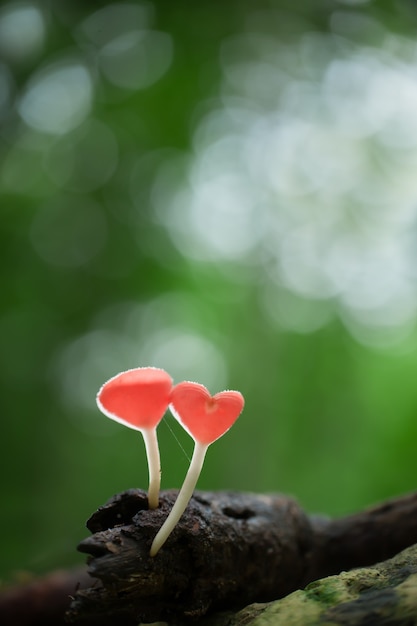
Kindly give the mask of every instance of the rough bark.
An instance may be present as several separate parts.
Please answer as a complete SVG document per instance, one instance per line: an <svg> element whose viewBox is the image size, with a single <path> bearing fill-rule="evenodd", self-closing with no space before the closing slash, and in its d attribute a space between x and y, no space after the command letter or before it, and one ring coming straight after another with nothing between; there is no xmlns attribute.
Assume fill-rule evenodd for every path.
<svg viewBox="0 0 417 626"><path fill-rule="evenodd" d="M176 491L162 493L159 510L148 511L146 493L139 491L129 491L116 497L89 519L88 527L95 534L81 543L79 549L90 554L89 572L101 581L102 587L78 594L72 606L71 617L79 623L91 623L92 617L102 623L111 614L117 623L126 625L163 620L173 622L203 616L207 611L227 607L242 606L255 599L266 600L287 594L305 577L306 553L312 545L312 532L306 516L294 500L284 497L257 496L238 493L195 493L184 515L166 544L154 558L149 558L149 550L154 536L169 512L177 495Z"/></svg>
<svg viewBox="0 0 417 626"><path fill-rule="evenodd" d="M197 619L212 611L240 608L254 602L263 602L282 597L316 579L344 569L373 563L391 556L417 541L417 493L397 499L355 515L336 520L307 516L293 499L282 496L259 496L253 494L196 492L180 522L165 546L155 558L148 557L152 540L171 508L176 496L174 491L162 493L160 507L154 511L148 511L146 495L143 491L131 490L113 498L89 519L88 528L94 534L80 544L79 549L89 555L89 572L101 582L97 587L77 593L68 618L80 625L116 623L124 626L161 620L182 624L188 619Z"/></svg>

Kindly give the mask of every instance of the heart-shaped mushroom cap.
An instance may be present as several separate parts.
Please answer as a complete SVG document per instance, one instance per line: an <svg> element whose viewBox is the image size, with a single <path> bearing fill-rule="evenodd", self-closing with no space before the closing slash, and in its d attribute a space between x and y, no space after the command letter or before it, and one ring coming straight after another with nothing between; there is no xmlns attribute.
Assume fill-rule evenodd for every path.
<svg viewBox="0 0 417 626"><path fill-rule="evenodd" d="M168 407L172 388L172 377L162 369L151 367L144 367L128 370L120 373L109 380L102 386L97 395L97 404L101 411L110 418L134 429L141 430L155 428L163 416Z"/></svg>
<svg viewBox="0 0 417 626"><path fill-rule="evenodd" d="M242 412L244 405L244 399L241 393L237 391L223 391L211 396L206 387L198 383L185 381L175 386L171 395L170 408L175 417L195 440L203 444L210 444L222 436L233 424Z"/></svg>

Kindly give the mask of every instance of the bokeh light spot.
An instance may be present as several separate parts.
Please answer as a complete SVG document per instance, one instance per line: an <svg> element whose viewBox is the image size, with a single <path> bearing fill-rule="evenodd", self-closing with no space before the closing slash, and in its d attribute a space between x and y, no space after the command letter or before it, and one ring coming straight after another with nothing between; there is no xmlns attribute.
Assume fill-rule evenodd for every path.
<svg viewBox="0 0 417 626"><path fill-rule="evenodd" d="M417 121L417 91L416 56L406 39L386 33L380 25L368 20L366 26L378 31L382 44L374 48L330 34L306 32L289 44L261 35L249 34L231 38L222 45L223 82L220 102L202 112L194 132L194 152L185 168L186 158L181 157L181 165L162 163L154 182L152 198L158 220L168 231L179 252L187 258L220 264L226 260L238 262L242 268L256 264L269 277L268 288L277 292L263 298L264 313L270 317L271 303L290 291L295 299L333 302L331 307L356 337L362 336L353 327L373 328L371 344L391 345L411 332L417 311L417 282L410 269L414 266L415 254L406 242L417 221ZM288 296L282 302L280 318L285 329L313 332L326 318L325 307L311 306L311 323L306 319L308 306L298 321L289 315Z"/></svg>
<svg viewBox="0 0 417 626"><path fill-rule="evenodd" d="M76 30L76 35L80 42L87 40L99 49L111 41L133 30L148 28L153 21L154 11L152 4L148 2L127 3L122 2L110 4L96 11L83 20L79 27Z"/></svg>
<svg viewBox="0 0 417 626"><path fill-rule="evenodd" d="M31 127L42 132L60 135L70 131L82 123L90 112L93 98L93 82L89 71L84 65L76 61L69 60L50 65L31 78L18 106L19 113L25 122Z"/></svg>
<svg viewBox="0 0 417 626"><path fill-rule="evenodd" d="M118 87L126 89L145 89L161 78L170 66L173 54L173 46L171 37L166 33L155 31L130 31L111 41L103 47L100 53L100 66L103 73L108 80Z"/></svg>
<svg viewBox="0 0 417 626"><path fill-rule="evenodd" d="M28 59L39 53L43 46L46 33L46 29L45 20L42 12L38 6L32 4L20 3L10 3L0 8L0 51L4 57L12 61L20 61Z"/></svg>

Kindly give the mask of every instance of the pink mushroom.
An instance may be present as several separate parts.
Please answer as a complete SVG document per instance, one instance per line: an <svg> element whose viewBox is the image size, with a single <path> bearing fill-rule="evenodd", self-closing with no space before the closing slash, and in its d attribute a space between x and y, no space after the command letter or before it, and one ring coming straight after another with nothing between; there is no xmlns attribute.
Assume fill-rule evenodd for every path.
<svg viewBox="0 0 417 626"><path fill-rule="evenodd" d="M156 430L157 426L167 409L170 401L172 388L172 379L167 372L161 369L152 367L142 367L121 372L106 382L100 389L97 395L97 404L100 410L108 417L129 427L140 431L143 436L148 460L149 476L148 505L151 510L158 507L161 471L160 466L160 458Z"/></svg>
<svg viewBox="0 0 417 626"><path fill-rule="evenodd" d="M242 412L244 405L244 399L241 393L237 391L225 391L218 393L212 397L207 389L203 385L193 382L182 382L174 387L171 396L170 409L174 416L181 424L194 440L195 444L190 466L181 489L170 513L155 537L151 546L150 555L154 557L166 541L183 513L192 495L198 480L209 445L222 436L233 424Z"/></svg>

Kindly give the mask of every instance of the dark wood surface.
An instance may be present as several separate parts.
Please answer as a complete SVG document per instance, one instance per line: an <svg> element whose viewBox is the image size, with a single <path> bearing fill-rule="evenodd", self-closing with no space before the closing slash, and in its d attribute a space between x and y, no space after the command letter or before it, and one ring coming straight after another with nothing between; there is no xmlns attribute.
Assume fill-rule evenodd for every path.
<svg viewBox="0 0 417 626"><path fill-rule="evenodd" d="M88 626L113 624L128 626L144 622L166 621L172 624L196 620L215 611L242 608L253 602L264 602L282 597L316 579L356 567L372 564L390 558L403 549L417 542L417 493L398 498L356 514L335 520L307 515L294 499L280 495L261 495L227 492L196 492L174 532L159 553L153 559L148 555L152 540L168 514L177 495L176 491L163 491L159 509L148 510L146 493L139 490L129 490L113 497L88 520L87 526L92 534L80 543L79 550L87 554L91 585L77 591L78 581L85 586L85 572L61 572L27 585L4 590L0 595L0 623L27 626L38 624L61 624L66 609L68 622Z"/></svg>

